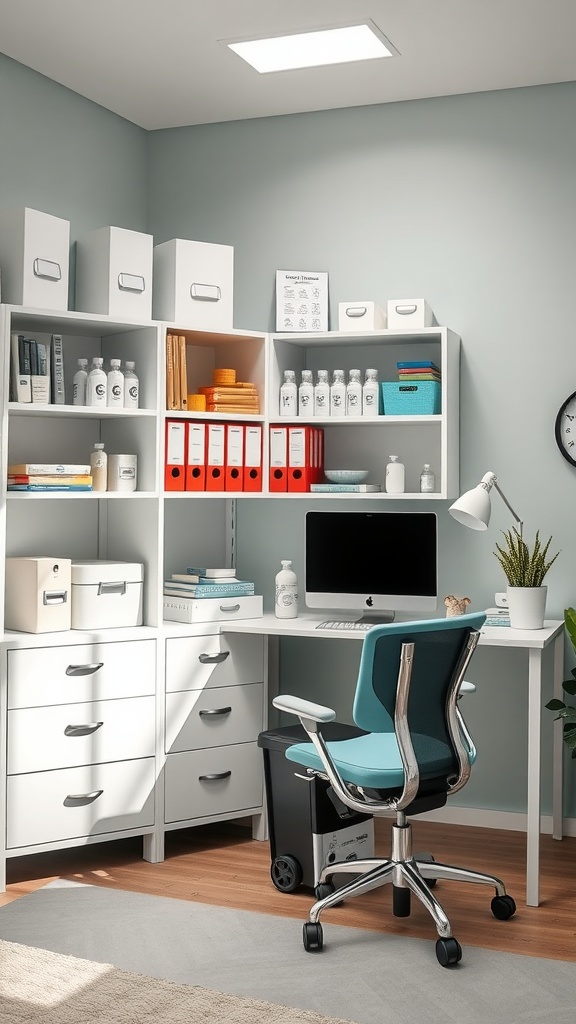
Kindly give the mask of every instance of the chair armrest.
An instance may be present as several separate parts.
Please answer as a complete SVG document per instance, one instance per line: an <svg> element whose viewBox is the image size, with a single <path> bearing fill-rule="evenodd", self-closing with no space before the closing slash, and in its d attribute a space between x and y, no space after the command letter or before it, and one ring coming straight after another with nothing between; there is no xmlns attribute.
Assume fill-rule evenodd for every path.
<svg viewBox="0 0 576 1024"><path fill-rule="evenodd" d="M317 723L326 723L335 720L336 715L335 711L327 707L290 695L279 695L273 699L272 703L277 709L308 719Z"/></svg>
<svg viewBox="0 0 576 1024"><path fill-rule="evenodd" d="M468 681L464 680L460 685L458 696L459 699L462 695L474 693L476 690L476 685Z"/></svg>

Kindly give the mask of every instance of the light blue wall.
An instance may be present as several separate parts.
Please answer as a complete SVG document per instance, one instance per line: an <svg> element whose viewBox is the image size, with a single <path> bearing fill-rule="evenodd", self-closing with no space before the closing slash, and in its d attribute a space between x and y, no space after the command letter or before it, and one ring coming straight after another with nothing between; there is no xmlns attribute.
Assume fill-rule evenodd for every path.
<svg viewBox="0 0 576 1024"><path fill-rule="evenodd" d="M462 336L461 477L463 490L475 484L487 469L495 471L511 502L525 520L528 535L538 527L562 553L548 576L550 617L561 617L565 605L576 604L576 555L573 508L576 497L576 471L561 458L554 441L555 414L564 398L576 389L574 329L576 259L576 83L153 132L150 138L150 228L157 241L180 236L235 245L235 327L273 329L275 269L308 269L329 271L332 326L337 326L337 302L426 296L438 318ZM462 803L514 810L525 808L526 661L523 655L480 651L471 672L480 688L466 709L481 750L473 779L460 798ZM469 594L476 609L493 604L495 591L505 589L505 579L492 553L499 531L512 523L497 495L489 534L469 532L447 517L448 502L430 504L440 516L441 593ZM293 558L302 581L303 503L255 502L239 506L239 560L242 573L254 577L271 608L273 578L281 557ZM307 692L336 706L341 717L347 716L354 659L345 643L291 641L282 643L282 686ZM550 744L544 742L544 807L549 810ZM568 772L568 804L574 808L574 772Z"/></svg>

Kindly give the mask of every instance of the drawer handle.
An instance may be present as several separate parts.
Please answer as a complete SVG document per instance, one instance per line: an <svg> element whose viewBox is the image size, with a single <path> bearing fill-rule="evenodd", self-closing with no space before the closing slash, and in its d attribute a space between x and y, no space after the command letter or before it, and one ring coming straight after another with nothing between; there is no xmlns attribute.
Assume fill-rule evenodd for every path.
<svg viewBox="0 0 576 1024"><path fill-rule="evenodd" d="M70 724L65 728L64 733L67 736L71 737L88 735L97 731L104 724L101 720L100 722L96 722L74 725Z"/></svg>
<svg viewBox="0 0 576 1024"><path fill-rule="evenodd" d="M215 773L203 775L199 777L199 781L203 782L204 781L217 781L225 779L230 778L232 773L230 770L225 772L219 773Z"/></svg>
<svg viewBox="0 0 576 1024"><path fill-rule="evenodd" d="M199 711L199 717L207 716L221 716L230 714L232 710L231 706L215 709L205 709Z"/></svg>
<svg viewBox="0 0 576 1024"><path fill-rule="evenodd" d="M241 607L239 603L235 603L237 604L229 606L220 605L220 611L224 613L234 613L238 611Z"/></svg>
<svg viewBox="0 0 576 1024"><path fill-rule="evenodd" d="M198 659L200 663L205 664L219 664L225 661L231 652L228 651L223 652L212 655L204 653L199 655Z"/></svg>
<svg viewBox="0 0 576 1024"><path fill-rule="evenodd" d="M81 676L94 674L97 671L102 668L104 663L100 662L101 663L88 663L84 665L69 665L66 669L66 676Z"/></svg>
<svg viewBox="0 0 576 1024"><path fill-rule="evenodd" d="M101 789L89 793L69 794L64 801L64 806L73 806L79 803L92 803L103 794L103 790Z"/></svg>
<svg viewBox="0 0 576 1024"><path fill-rule="evenodd" d="M123 596L126 594L126 581L112 581L110 582L99 582L97 592L97 597L109 594L119 594Z"/></svg>

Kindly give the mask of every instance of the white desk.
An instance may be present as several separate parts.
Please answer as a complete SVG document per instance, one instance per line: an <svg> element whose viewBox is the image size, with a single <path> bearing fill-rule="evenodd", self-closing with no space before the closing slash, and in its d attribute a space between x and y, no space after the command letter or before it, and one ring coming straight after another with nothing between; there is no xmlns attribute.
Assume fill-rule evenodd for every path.
<svg viewBox="0 0 576 1024"><path fill-rule="evenodd" d="M553 679L555 696L562 697L564 638L564 621L546 621L543 630L516 630L504 627L484 627L478 646L517 648L528 652L528 691L527 830L526 904L530 906L539 906L540 808L541 802L540 782L541 764L541 724L543 669L542 659L545 648L553 642ZM261 618L233 622L222 627L222 632L245 632L279 638L283 636L363 641L363 632L319 630L315 626L327 616L305 614L289 620L278 619L268 612ZM562 839L562 783L563 745L561 723L556 723L554 733L553 762L553 837ZM270 651L276 664L271 664L271 683L277 669L277 650Z"/></svg>

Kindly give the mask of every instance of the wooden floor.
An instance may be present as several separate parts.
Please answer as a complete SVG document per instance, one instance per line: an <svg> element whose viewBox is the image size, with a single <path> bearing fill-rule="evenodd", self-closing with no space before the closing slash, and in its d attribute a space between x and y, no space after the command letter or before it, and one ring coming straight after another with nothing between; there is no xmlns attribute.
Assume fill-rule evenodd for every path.
<svg viewBox="0 0 576 1024"><path fill-rule="evenodd" d="M291 917L304 922L314 897L306 888L290 894L281 893L271 884L269 844L253 841L246 826L237 823L208 826L167 833L165 862L151 865L141 859L142 840L130 839L9 860L7 893L0 895L0 906L34 891L57 877L101 886ZM548 958L576 961L576 838L566 838L559 842L543 835L541 846L541 904L537 909L525 905L525 837L523 833L421 822L413 822L415 850L428 850L439 860L493 873L502 878L519 909L511 921L496 921L489 908L493 890L480 886L448 882L438 883L434 893L444 906L460 943ZM351 926L436 940L436 932L427 911L414 899L410 918L394 918L390 911L390 892L387 888L352 899L322 915L326 944L332 923ZM377 826L377 853L388 853L388 822L378 821ZM300 942L300 925L296 925L294 940Z"/></svg>

